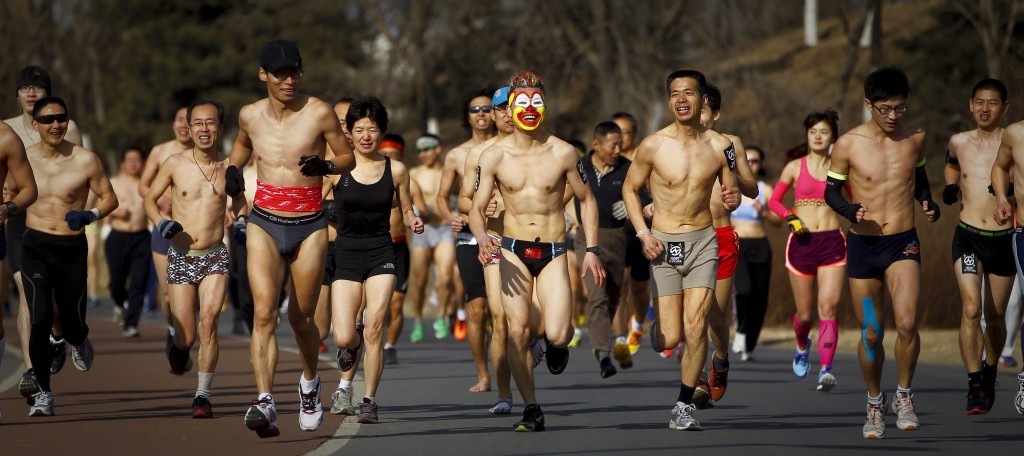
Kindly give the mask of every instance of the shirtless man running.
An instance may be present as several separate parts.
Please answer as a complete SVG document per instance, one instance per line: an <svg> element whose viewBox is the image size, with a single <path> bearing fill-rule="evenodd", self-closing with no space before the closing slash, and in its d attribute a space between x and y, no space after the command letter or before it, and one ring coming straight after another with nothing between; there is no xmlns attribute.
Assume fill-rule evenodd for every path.
<svg viewBox="0 0 1024 456"><path fill-rule="evenodd" d="M727 151L733 148L730 139L701 125L701 110L707 99L707 83L703 74L693 70L678 70L667 76L668 107L674 114L675 122L642 141L621 189L629 218L643 244L644 255L651 261L656 320L651 329L652 347L658 351L678 345L684 335L687 342L683 349L680 390L668 427L681 430L701 430L700 423L692 416L696 408L693 400L698 378L706 360L708 317L712 310L719 258L717 237L713 225L709 201L719 193L716 177L723 188L731 189L737 185ZM656 209L649 230L646 223L638 191L648 184ZM733 198L728 209L735 209L739 198Z"/></svg>
<svg viewBox="0 0 1024 456"><path fill-rule="evenodd" d="M516 125L515 133L495 143L482 153L478 167L479 185L469 216L471 229L478 242L480 263L487 263L499 243L487 233L486 216L493 189L498 189L505 206L504 235L500 241L503 259L499 265L503 288L501 299L508 323L510 367L525 404L523 419L513 426L516 431L544 431L544 415L536 400L533 373L534 362L530 357L531 339L541 334L541 324L547 341L546 358L549 371L556 375L563 371L568 361L568 344L572 335L571 317L572 301L565 252L564 190L568 184L580 205L587 236L587 252L581 263L583 274L591 272L599 285L604 283L604 271L598 258L596 203L578 168L579 154L571 145L545 132L541 127L545 112L543 80L533 72L525 71L512 76L509 85L509 110ZM533 309L532 298L536 286L540 309Z"/></svg>
<svg viewBox="0 0 1024 456"><path fill-rule="evenodd" d="M116 315L121 314L123 318L123 337L139 337L138 326L142 314L146 288L149 283L151 262L150 255L150 245L151 235L147 228L147 220L143 205L143 198L138 192L141 171L145 157L141 149L132 146L122 152L118 174L110 178L111 185L119 203L118 209L114 210L107 219L111 230L104 244L109 274L109 289Z"/></svg>
<svg viewBox="0 0 1024 456"><path fill-rule="evenodd" d="M239 133L234 143L225 176L225 191L232 197L243 191L245 184L239 169L255 155L257 176L257 195L247 220L247 261L255 308L251 355L258 396L244 418L246 426L262 438L278 436L277 417L272 391L278 356L275 331L279 314L277 302L286 266L292 276L288 317L299 349L303 370L299 384L301 409L299 427L307 432L319 429L323 416L317 372L319 334L313 317L324 271L327 243L327 218L322 209L322 176L349 170L353 164L353 154L336 115L329 104L298 91L303 76L301 55L293 42L276 39L263 46L260 56L259 78L266 84L268 97L243 107L239 115ZM329 161L324 159L327 145L336 155Z"/></svg>

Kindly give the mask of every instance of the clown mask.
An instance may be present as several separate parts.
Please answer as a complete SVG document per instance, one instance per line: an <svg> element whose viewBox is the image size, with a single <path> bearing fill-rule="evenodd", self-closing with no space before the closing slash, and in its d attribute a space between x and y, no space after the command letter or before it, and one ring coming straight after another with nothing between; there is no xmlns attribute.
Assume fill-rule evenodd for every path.
<svg viewBox="0 0 1024 456"><path fill-rule="evenodd" d="M526 131L532 131L537 129L543 121L545 116L545 107L543 94L542 90L535 88L518 89L514 94L512 106L513 119L517 126Z"/></svg>

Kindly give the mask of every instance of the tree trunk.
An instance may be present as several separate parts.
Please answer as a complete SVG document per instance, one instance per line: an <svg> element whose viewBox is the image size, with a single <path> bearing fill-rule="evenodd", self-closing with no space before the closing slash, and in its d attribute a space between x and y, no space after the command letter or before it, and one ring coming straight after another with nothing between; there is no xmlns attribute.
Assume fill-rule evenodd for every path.
<svg viewBox="0 0 1024 456"><path fill-rule="evenodd" d="M818 44L817 19L817 0L805 0L804 15L804 31L805 45L812 48Z"/></svg>

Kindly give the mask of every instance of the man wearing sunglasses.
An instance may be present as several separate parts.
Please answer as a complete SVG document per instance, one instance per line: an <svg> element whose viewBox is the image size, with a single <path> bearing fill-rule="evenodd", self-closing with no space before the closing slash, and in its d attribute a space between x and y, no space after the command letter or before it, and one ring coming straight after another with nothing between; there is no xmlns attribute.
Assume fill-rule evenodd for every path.
<svg viewBox="0 0 1024 456"><path fill-rule="evenodd" d="M27 369L19 384L19 389L29 403L38 389L29 353L30 312L22 286L20 261L22 240L25 230L25 212L10 215L5 224L7 234L6 243L8 258L0 263L0 302L7 302L9 288L6 284L8 267L19 291L18 329L23 355ZM42 66L30 65L20 69L16 78L17 96L21 110L20 115L4 120L17 134L26 149L42 140L32 124L32 112L36 103L43 98L50 96L52 87L49 73ZM60 321L55 319L53 344L54 364L48 369L55 374L62 368L66 359L66 346L62 337ZM64 139L75 144L82 145L82 138L77 126L73 120L69 120ZM8 200L14 199L21 189L9 175L4 188Z"/></svg>
<svg viewBox="0 0 1024 456"><path fill-rule="evenodd" d="M88 246L83 230L85 226L108 215L117 208L118 202L99 158L94 153L64 139L69 123L69 115L65 102L56 96L38 100L33 109L33 126L43 141L27 149L27 155L38 183L38 199L26 212L26 230L23 241L22 276L26 298L32 310L32 324L29 342L29 353L35 366L50 366L54 354L51 348L50 333L55 316L60 318L65 340L73 347L73 362L78 371L89 371L93 361L93 349L88 337L89 329L86 323L87 254ZM39 389L29 410L31 416L53 416L53 397L50 386L50 370L42 368L35 371ZM85 210L89 191L97 195L96 206Z"/></svg>
<svg viewBox="0 0 1024 456"><path fill-rule="evenodd" d="M894 314L897 334L895 345L898 381L892 408L897 415L897 427L902 430L917 430L920 425L915 411L911 389L914 370L921 347L916 320L920 287L921 245L915 229L915 213L919 207L931 223L939 218L939 208L932 199L924 166L925 131L907 123L904 115L908 109L909 83L905 73L894 67L878 69L867 76L864 83L864 106L871 112L871 119L840 137L834 146L826 181L825 202L836 212L852 223L847 239L848 267L851 294L862 334L858 350L860 365L868 389L866 421L862 430L863 438L882 439L885 433L885 415L888 403L880 385L885 353L882 347L885 313L890 306ZM848 202L839 190L848 182L858 202ZM892 306L886 305L883 296L887 287Z"/></svg>
<svg viewBox="0 0 1024 456"><path fill-rule="evenodd" d="M469 230L467 217L462 213L450 210L447 203L457 185L466 178L464 165L467 154L471 149L493 137L495 128L492 116L491 96L494 92L494 86L470 91L464 98L464 115L463 126L472 132L471 138L448 153L445 158L436 204L443 219L448 219L456 236L456 261L465 292L466 309L459 309L453 333L457 340L468 338L478 377L477 382L469 388L469 392L486 392L490 390L490 377L488 372L484 328L487 311L486 293L483 267L477 259L476 241Z"/></svg>

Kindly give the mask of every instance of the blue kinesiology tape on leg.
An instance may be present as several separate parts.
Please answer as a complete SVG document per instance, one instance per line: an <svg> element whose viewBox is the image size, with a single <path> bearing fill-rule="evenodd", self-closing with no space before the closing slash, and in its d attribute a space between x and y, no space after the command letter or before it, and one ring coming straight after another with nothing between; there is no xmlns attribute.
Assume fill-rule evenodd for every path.
<svg viewBox="0 0 1024 456"><path fill-rule="evenodd" d="M866 351L867 357L869 361L874 361L876 353L877 347L881 346L883 338L883 332L875 313L874 308L874 302L873 298L863 298L862 302L864 318L862 325L862 342ZM869 346L866 335L869 327L873 328L877 336L875 346Z"/></svg>

